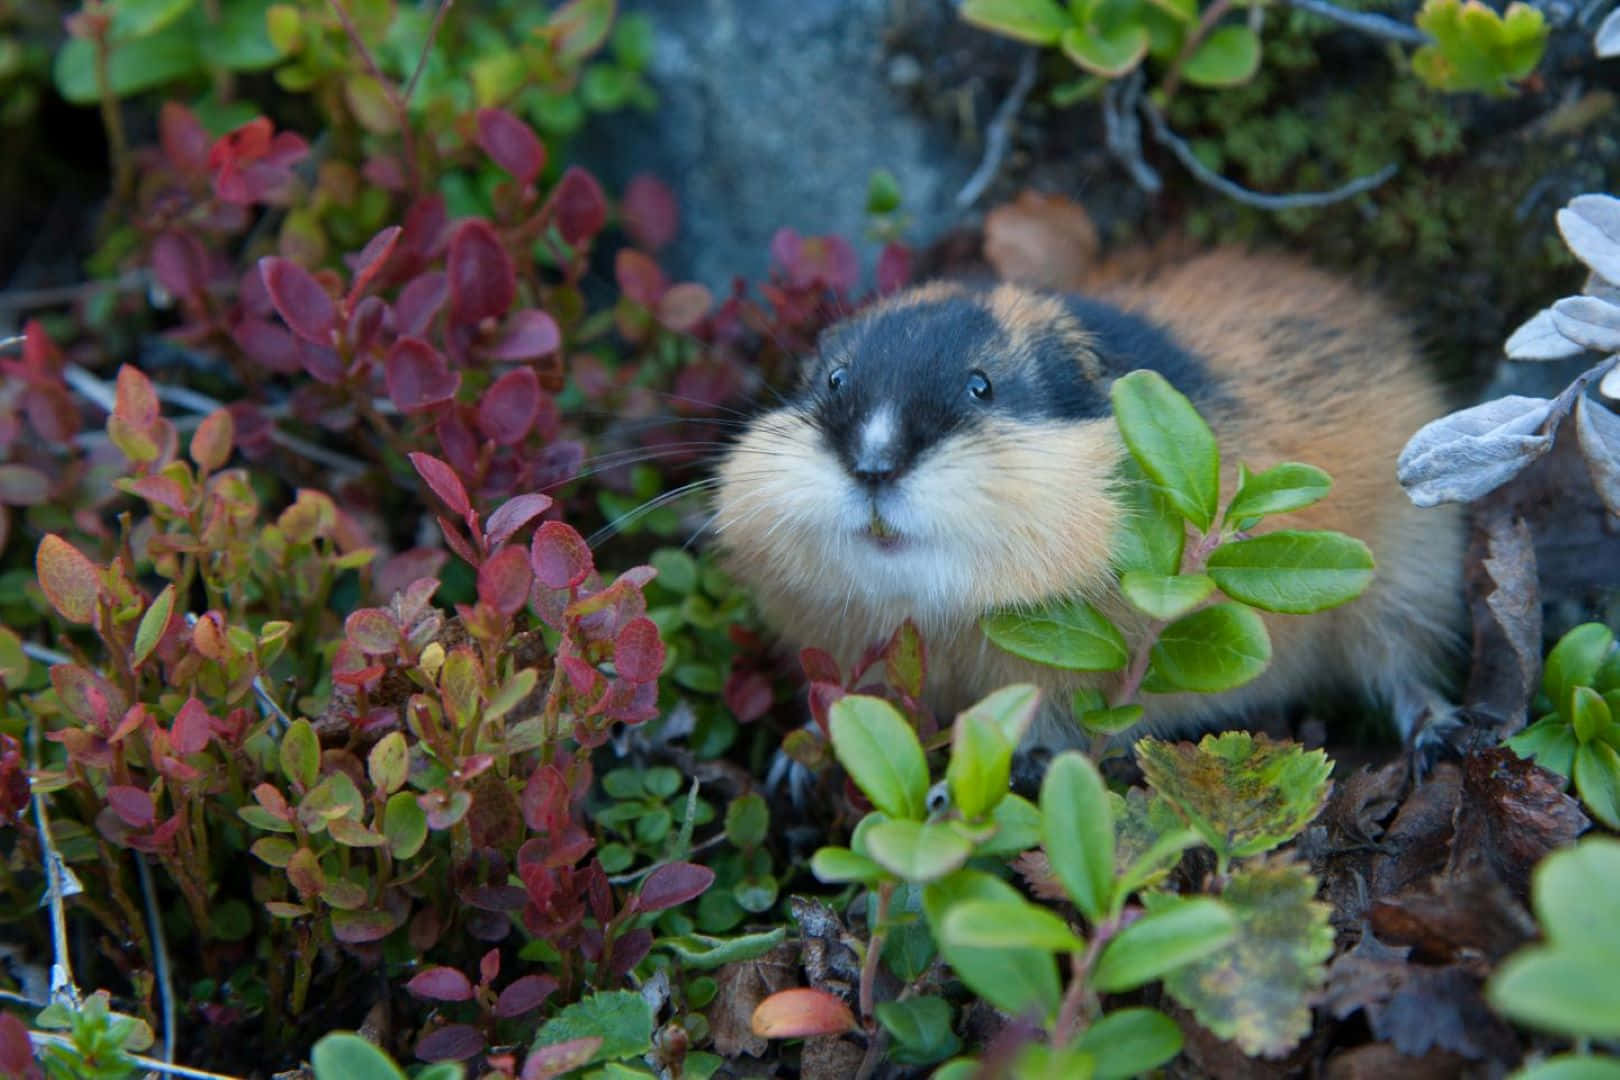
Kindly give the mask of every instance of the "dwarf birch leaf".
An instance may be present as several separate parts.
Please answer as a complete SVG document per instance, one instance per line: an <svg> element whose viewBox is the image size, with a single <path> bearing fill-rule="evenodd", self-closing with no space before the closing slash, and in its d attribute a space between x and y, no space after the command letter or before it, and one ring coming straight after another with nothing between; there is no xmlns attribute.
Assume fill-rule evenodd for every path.
<svg viewBox="0 0 1620 1080"><path fill-rule="evenodd" d="M877 808L895 819L920 819L926 814L926 799L929 780L926 759L921 745L909 723L892 705L882 699L863 695L845 695L829 709L829 726L835 754L853 780Z"/></svg>
<svg viewBox="0 0 1620 1080"><path fill-rule="evenodd" d="M1174 903L1156 905L1144 916L1120 932L1102 950L1092 976L1092 986L1103 992L1122 992L1160 978L1225 946L1237 932L1237 922L1222 901L1211 898L1184 899L1177 897Z"/></svg>
<svg viewBox="0 0 1620 1080"><path fill-rule="evenodd" d="M1094 923L1109 913L1113 897L1114 873L1114 827L1105 784L1093 763L1084 755L1070 750L1053 759L1041 786L1040 797L1043 841L1053 872L1081 912Z"/></svg>
<svg viewBox="0 0 1620 1080"><path fill-rule="evenodd" d="M1146 738L1137 743L1137 755L1147 781L1160 796L1170 803L1225 861L1257 854L1278 846L1297 835L1314 819L1329 794L1331 765L1323 751L1305 751L1300 745L1242 731L1204 737L1197 745Z"/></svg>
<svg viewBox="0 0 1620 1080"><path fill-rule="evenodd" d="M1165 976L1164 987L1173 998L1193 1011L1199 1023L1253 1055L1278 1056L1293 1048L1311 1029L1310 997L1326 978L1325 963L1334 948L1330 905L1313 900L1318 883L1302 865L1273 860L1234 873L1221 899L1235 920L1236 933L1224 946ZM1147 903L1152 913L1161 898L1150 896Z"/></svg>
<svg viewBox="0 0 1620 1080"><path fill-rule="evenodd" d="M1308 614L1340 606L1361 594L1374 577L1374 555L1364 542L1339 532L1287 530L1224 543L1211 553L1207 565L1209 575L1228 596L1264 610L1294 614Z"/></svg>
<svg viewBox="0 0 1620 1080"><path fill-rule="evenodd" d="M639 994L629 991L607 991L592 994L566 1007L541 1028L533 1044L534 1049L583 1037L599 1037L603 1040L592 1061L618 1060L643 1054L650 1048L654 1024L653 1007Z"/></svg>
<svg viewBox="0 0 1620 1080"><path fill-rule="evenodd" d="M1199 529L1208 529L1215 518L1219 489L1219 455L1213 433L1188 399L1156 372L1139 369L1116 380L1110 391L1117 421L1124 442L1147 476L1153 480L1175 507Z"/></svg>
<svg viewBox="0 0 1620 1080"><path fill-rule="evenodd" d="M949 911L959 904L974 900L1025 901L1013 887L983 871L963 870L926 886L923 892L924 911L943 957L967 986L997 1008L1013 1015L1034 1013L1048 1020L1057 1014L1061 990L1054 956L1045 950L1024 948L987 948L957 945L942 938L942 924Z"/></svg>
<svg viewBox="0 0 1620 1080"><path fill-rule="evenodd" d="M1077 598L1056 601L1030 610L1015 609L996 612L983 618L980 626L993 643L1009 653L1050 666L1079 671L1113 671L1123 668L1129 657L1123 637L1107 619L1086 601Z"/></svg>

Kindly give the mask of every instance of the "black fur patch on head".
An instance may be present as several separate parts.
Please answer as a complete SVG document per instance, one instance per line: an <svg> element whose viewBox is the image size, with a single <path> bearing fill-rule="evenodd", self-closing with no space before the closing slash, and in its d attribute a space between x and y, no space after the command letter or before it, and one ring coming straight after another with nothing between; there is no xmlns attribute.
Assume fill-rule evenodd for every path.
<svg viewBox="0 0 1620 1080"><path fill-rule="evenodd" d="M1106 303L1082 297L1070 296L1064 298L1067 309L1094 339L1094 348L1105 378L1114 379L1136 369L1155 370L1196 404L1219 403L1224 397L1220 385L1203 360L1182 347L1168 331L1138 315L1122 311Z"/></svg>

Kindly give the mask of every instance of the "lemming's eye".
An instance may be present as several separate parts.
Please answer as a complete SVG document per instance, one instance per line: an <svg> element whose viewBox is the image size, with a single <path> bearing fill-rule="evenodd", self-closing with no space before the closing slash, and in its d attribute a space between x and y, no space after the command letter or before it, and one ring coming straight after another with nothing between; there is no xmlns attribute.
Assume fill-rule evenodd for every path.
<svg viewBox="0 0 1620 1080"><path fill-rule="evenodd" d="M833 369L829 374L827 378L827 384L829 389L836 392L842 389L848 380L847 367L840 366Z"/></svg>
<svg viewBox="0 0 1620 1080"><path fill-rule="evenodd" d="M970 373L966 384L968 392L973 398L981 402L988 402L992 397L992 386L986 374L979 370L975 370Z"/></svg>

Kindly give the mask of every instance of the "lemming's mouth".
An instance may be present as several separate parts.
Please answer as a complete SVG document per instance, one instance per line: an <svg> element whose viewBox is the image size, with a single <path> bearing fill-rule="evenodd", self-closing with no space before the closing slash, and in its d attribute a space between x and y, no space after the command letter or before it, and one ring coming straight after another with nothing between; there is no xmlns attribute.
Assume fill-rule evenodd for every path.
<svg viewBox="0 0 1620 1080"><path fill-rule="evenodd" d="M882 550L894 550L903 543L904 537L891 523L886 520L874 505L867 524L860 534Z"/></svg>

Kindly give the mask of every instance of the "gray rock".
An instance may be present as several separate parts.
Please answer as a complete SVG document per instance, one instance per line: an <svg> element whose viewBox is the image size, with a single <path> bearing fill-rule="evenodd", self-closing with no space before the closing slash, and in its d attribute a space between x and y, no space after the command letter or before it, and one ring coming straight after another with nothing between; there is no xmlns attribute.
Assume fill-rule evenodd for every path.
<svg viewBox="0 0 1620 1080"><path fill-rule="evenodd" d="M961 219L952 201L977 162L908 105L895 85L908 74L895 69L882 48L891 0L625 0L623 10L644 12L655 23L657 43L648 76L662 99L657 113L623 112L597 128L608 137L579 147L584 162L615 192L639 171L653 172L676 190L682 211L681 233L659 260L672 275L725 290L735 274L761 278L769 267L769 242L777 228L788 225L807 235L837 233L856 244L869 280L879 246L864 236L866 183L873 170L886 167L899 181L913 242L925 242Z"/></svg>

